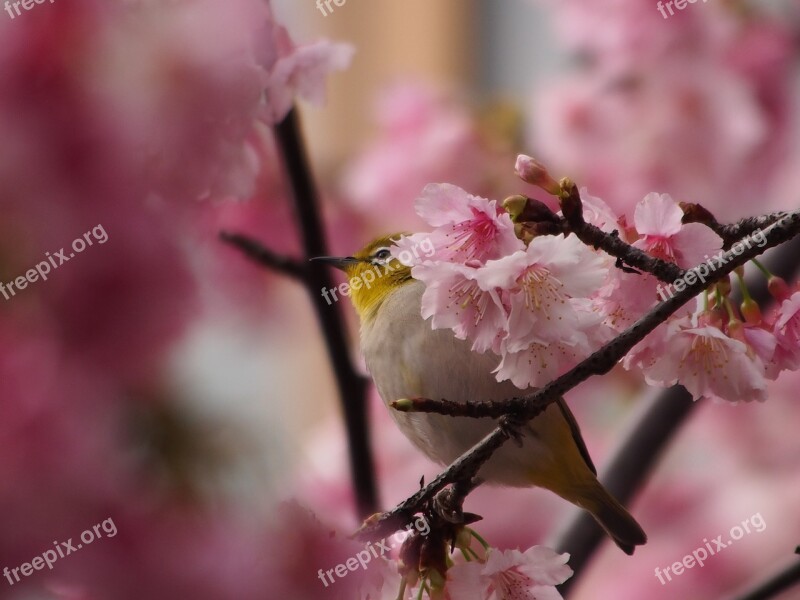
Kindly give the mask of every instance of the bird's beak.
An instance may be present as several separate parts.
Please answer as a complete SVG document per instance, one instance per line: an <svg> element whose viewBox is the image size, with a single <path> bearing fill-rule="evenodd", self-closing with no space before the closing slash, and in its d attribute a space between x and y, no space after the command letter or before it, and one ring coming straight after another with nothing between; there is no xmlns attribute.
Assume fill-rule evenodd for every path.
<svg viewBox="0 0 800 600"><path fill-rule="evenodd" d="M323 256L319 257L314 257L309 260L328 264L345 272L348 266L361 262L361 260L350 256L346 257L338 257Z"/></svg>

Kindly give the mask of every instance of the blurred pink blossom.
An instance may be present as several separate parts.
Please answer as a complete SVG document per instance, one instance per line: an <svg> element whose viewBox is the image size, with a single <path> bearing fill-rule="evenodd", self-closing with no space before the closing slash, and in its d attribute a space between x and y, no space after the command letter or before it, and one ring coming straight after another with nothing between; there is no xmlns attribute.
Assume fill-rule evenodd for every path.
<svg viewBox="0 0 800 600"><path fill-rule="evenodd" d="M548 548L534 545L523 552L516 550L489 550L485 562L470 562L459 564L448 570L446 590L452 600L472 599L479 600L522 600L526 598L535 598L543 600L560 600L563 596L556 590L555 585L563 583L572 575L572 569L566 565L569 555L556 553Z"/></svg>

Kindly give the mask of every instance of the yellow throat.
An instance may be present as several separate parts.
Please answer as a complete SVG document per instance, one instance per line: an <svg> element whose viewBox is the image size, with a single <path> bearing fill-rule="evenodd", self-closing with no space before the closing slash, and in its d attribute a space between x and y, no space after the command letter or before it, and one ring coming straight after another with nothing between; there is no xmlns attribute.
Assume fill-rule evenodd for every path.
<svg viewBox="0 0 800 600"><path fill-rule="evenodd" d="M404 234L399 233L380 237L372 241L352 256L346 257L321 257L313 259L330 264L344 271L348 278L351 300L362 324L371 322L375 317L379 308L392 292L412 281L411 269L392 256L390 250L396 240Z"/></svg>

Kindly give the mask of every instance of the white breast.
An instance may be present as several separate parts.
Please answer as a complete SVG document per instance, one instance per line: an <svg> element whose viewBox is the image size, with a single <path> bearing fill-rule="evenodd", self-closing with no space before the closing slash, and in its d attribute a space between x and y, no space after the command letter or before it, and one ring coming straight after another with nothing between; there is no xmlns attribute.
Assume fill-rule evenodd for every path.
<svg viewBox="0 0 800 600"><path fill-rule="evenodd" d="M524 394L510 382L498 383L492 373L500 359L492 353L480 354L471 351L469 342L456 339L450 329L432 331L430 321L424 321L420 314L420 303L424 285L415 281L403 286L387 299L372 323L362 327L361 342L367 365L384 403L404 398L421 397L461 402L484 400L500 400ZM390 408L393 418L406 436L432 459L447 465L479 441L496 426L494 419L476 419L417 413L400 413ZM531 461L551 460L550 452L539 442L536 431L561 416L552 406L545 414L537 418L522 450L510 441L490 460L481 472L481 477L510 485L531 485L525 474L531 467Z"/></svg>

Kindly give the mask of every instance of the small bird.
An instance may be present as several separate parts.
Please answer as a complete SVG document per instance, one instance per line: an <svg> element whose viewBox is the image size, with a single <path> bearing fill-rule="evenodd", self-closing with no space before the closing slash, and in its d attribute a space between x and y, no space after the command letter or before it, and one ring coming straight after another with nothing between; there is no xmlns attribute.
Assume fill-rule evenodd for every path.
<svg viewBox="0 0 800 600"><path fill-rule="evenodd" d="M520 396L520 390L509 381L498 382L492 372L499 358L490 352L482 354L472 351L468 341L457 339L450 329L434 329L421 315L421 299L425 285L411 276L411 269L392 256L391 247L401 234L377 238L353 256L315 258L345 272L351 283L350 298L360 319L360 341L366 364L382 399L387 405L396 400L418 397L447 400L462 403L486 400L502 400ZM478 478L489 483L520 487L535 486L545 488L589 512L623 551L632 555L635 546L646 543L646 535L637 522L597 479L595 469L576 421L564 401L560 399L522 428L522 446L506 443L479 469ZM447 465L476 444L496 426L495 420L398 411L390 408L391 415L403 433L432 460Z"/></svg>

